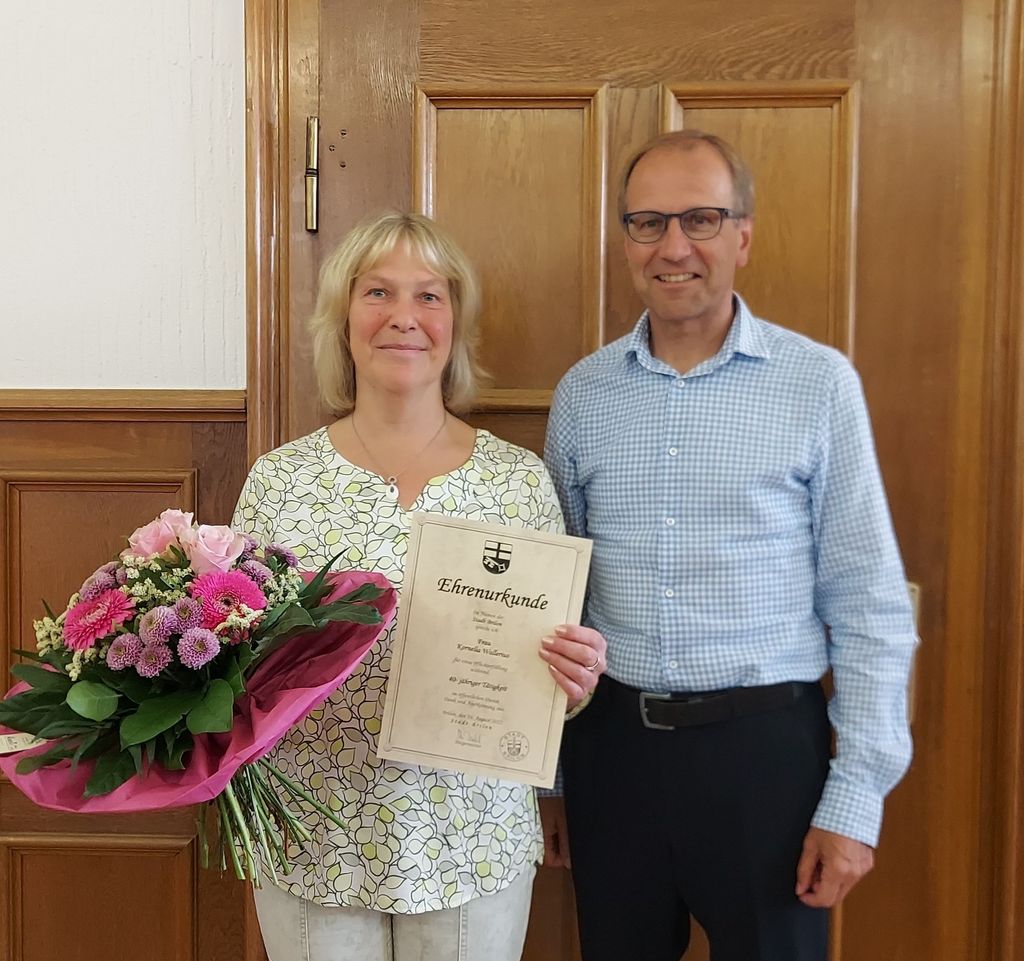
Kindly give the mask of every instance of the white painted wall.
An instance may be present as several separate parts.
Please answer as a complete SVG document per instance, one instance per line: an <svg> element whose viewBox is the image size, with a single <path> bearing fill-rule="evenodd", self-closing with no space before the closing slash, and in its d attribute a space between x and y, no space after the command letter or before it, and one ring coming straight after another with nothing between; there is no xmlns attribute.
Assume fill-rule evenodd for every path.
<svg viewBox="0 0 1024 961"><path fill-rule="evenodd" d="M240 388L245 386L244 0L0 0L0 388Z"/></svg>

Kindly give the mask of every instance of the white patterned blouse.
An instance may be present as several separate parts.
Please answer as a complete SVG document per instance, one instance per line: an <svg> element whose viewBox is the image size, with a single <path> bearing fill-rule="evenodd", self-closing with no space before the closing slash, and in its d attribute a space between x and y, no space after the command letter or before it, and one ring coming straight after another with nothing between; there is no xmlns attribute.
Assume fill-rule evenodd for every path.
<svg viewBox="0 0 1024 961"><path fill-rule="evenodd" d="M315 838L278 885L293 894L324 905L358 906L393 913L416 913L452 907L507 887L543 853L534 789L521 784L383 760L375 755L394 628L377 642L343 688L288 733L271 758L346 822L349 830L338 829L307 806L302 815ZM336 567L379 572L400 589L409 531L408 512L387 495L384 480L340 456L322 428L258 458L244 484L233 519L234 529L289 547L299 556L302 569L315 569L343 550ZM431 479L411 509L560 533L565 529L553 485L539 457L480 429L470 459L452 473Z"/></svg>

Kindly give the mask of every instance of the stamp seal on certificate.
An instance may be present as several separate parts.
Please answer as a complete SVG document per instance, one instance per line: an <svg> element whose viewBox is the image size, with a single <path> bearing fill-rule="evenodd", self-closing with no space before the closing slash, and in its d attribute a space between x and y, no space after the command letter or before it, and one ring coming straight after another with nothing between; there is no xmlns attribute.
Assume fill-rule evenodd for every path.
<svg viewBox="0 0 1024 961"><path fill-rule="evenodd" d="M530 748L529 741L521 731L508 731L500 737L499 747L503 757L513 761L523 760L528 756Z"/></svg>
<svg viewBox="0 0 1024 961"><path fill-rule="evenodd" d="M590 540L419 512L410 515L409 545L377 755L408 763L550 787L554 782L566 700L539 654L540 639L562 623L579 623L590 560Z"/></svg>

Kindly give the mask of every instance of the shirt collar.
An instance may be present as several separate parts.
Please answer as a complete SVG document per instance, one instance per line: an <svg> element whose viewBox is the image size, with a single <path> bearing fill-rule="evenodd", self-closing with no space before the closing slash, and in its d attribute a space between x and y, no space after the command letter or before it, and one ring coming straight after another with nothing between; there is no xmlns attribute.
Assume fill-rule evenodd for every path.
<svg viewBox="0 0 1024 961"><path fill-rule="evenodd" d="M741 297L734 293L734 317L726 338L717 354L698 365L689 374L705 373L726 363L736 354L754 358L769 359L770 353L761 323L751 312ZM645 310L627 339L625 346L625 357L632 356L643 366L651 370L669 373L677 377L678 373L653 356L650 350L650 330L649 311Z"/></svg>

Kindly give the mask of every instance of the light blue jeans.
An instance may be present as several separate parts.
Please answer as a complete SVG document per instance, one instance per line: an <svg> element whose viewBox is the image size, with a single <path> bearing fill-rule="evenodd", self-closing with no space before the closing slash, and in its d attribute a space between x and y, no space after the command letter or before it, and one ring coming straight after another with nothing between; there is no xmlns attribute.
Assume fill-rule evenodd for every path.
<svg viewBox="0 0 1024 961"><path fill-rule="evenodd" d="M254 892L258 917L269 961L519 961L526 934L535 868L531 866L509 886L498 893L473 899L459 907L416 914L391 914L359 908L327 907L291 895L268 881Z"/></svg>

